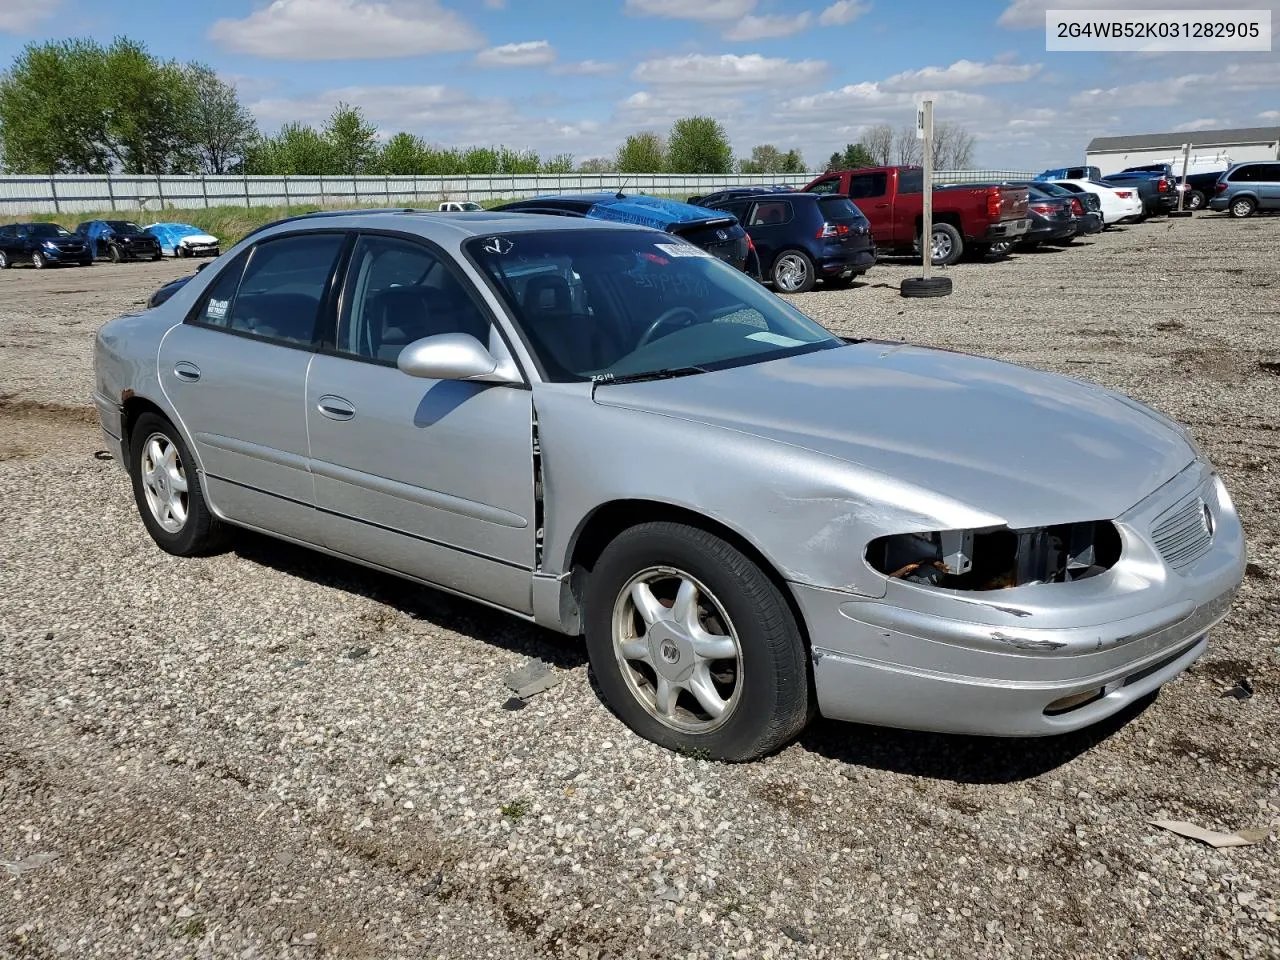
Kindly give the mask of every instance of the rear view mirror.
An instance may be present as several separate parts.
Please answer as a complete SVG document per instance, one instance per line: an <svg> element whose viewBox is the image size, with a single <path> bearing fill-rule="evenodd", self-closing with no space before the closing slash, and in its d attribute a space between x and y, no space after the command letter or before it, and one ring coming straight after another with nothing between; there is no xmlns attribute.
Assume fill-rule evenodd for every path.
<svg viewBox="0 0 1280 960"><path fill-rule="evenodd" d="M449 333L425 337L410 343L402 349L397 359L397 367L408 375L425 379L477 381L499 383L519 382L510 372L500 369L498 360L474 337L461 333Z"/></svg>

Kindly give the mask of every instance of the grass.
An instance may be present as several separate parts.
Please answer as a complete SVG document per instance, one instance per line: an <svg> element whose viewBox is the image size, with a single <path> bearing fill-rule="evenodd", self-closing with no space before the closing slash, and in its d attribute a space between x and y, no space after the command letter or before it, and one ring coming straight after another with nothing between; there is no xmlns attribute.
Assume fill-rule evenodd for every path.
<svg viewBox="0 0 1280 960"><path fill-rule="evenodd" d="M383 209L387 204L304 204L245 207L234 205L214 206L207 208L126 209L87 211L57 214L47 212L0 216L0 222L10 223L33 222L55 222L72 232L79 223L91 220L132 220L142 226L155 222L175 222L188 223L218 238L224 251L257 227L291 216L323 210L340 209ZM422 209L435 209L436 201L424 198L416 204ZM479 201L483 207L492 207L507 201L503 199ZM392 204L391 207L405 207L413 204ZM667 197L680 200L685 197Z"/></svg>
<svg viewBox="0 0 1280 960"><path fill-rule="evenodd" d="M503 816L513 820L519 820L532 810L532 805L530 801L524 798L517 798L501 806L501 812Z"/></svg>

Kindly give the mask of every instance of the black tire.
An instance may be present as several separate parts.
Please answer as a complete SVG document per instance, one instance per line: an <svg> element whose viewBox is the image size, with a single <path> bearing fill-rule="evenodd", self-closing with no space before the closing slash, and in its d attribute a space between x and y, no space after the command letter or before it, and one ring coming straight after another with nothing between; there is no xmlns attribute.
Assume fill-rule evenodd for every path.
<svg viewBox="0 0 1280 960"><path fill-rule="evenodd" d="M162 260L164 254L158 248L154 255L150 258L152 262L156 262Z"/></svg>
<svg viewBox="0 0 1280 960"><path fill-rule="evenodd" d="M1257 202L1249 197L1239 197L1231 201L1228 208L1228 211L1231 217L1239 219L1246 218L1253 215L1257 208Z"/></svg>
<svg viewBox="0 0 1280 960"><path fill-rule="evenodd" d="M7 253L0 249L0 270L7 269L9 265L9 261Z"/></svg>
<svg viewBox="0 0 1280 960"><path fill-rule="evenodd" d="M184 258L188 257L192 254L189 249L180 243L174 247L174 255L178 258Z"/></svg>
<svg viewBox="0 0 1280 960"><path fill-rule="evenodd" d="M946 223L934 223L932 229L932 235L936 243L945 242L947 252L943 255L932 258L932 266L948 266L955 263L963 256L965 247L963 236L954 226Z"/></svg>
<svg viewBox="0 0 1280 960"><path fill-rule="evenodd" d="M171 554L179 556L196 556L214 551L225 541L226 526L214 516L207 506L197 471L188 468L194 461L180 432L166 419L154 413L143 413L131 428L128 471L131 478L135 501L144 526L160 548ZM143 478L143 459L149 440L161 436L177 450L177 467L182 470L188 488L186 492L186 517L180 528L173 531L165 529L149 504Z"/></svg>
<svg viewBox="0 0 1280 960"><path fill-rule="evenodd" d="M775 259L770 271L770 277L776 290L790 294L806 293L812 290L817 280L816 272L812 259L801 250L789 249L779 253Z"/></svg>
<svg viewBox="0 0 1280 960"><path fill-rule="evenodd" d="M47 265L47 261L43 254L39 251L35 251L32 256L32 266L36 269L44 269Z"/></svg>
<svg viewBox="0 0 1280 960"><path fill-rule="evenodd" d="M112 243L108 247L108 254L110 259L113 263L118 264L122 261L122 255L120 249Z"/></svg>
<svg viewBox="0 0 1280 960"><path fill-rule="evenodd" d="M780 589L752 560L726 541L704 530L673 522L648 522L626 530L606 547L589 576L585 604L586 643L594 676L609 706L637 734L662 746L691 755L736 762L751 760L773 751L797 736L814 714L816 702L810 684L807 654L799 627ZM655 568L678 571L706 590L698 598L722 609L728 621L725 633L736 633L740 667L731 661L716 661L731 670L733 692L723 719L706 731L678 729L655 716L656 708L642 701L642 684L648 682L655 692L653 667L622 665L614 646L615 607L625 609L631 595L628 584ZM688 715L702 709L691 693L681 692L674 703ZM680 652L666 662L676 671Z"/></svg>
<svg viewBox="0 0 1280 960"><path fill-rule="evenodd" d="M927 278L904 278L900 284L900 296L910 298L931 298L947 296L952 293L952 280L948 277L933 277Z"/></svg>
<svg viewBox="0 0 1280 960"><path fill-rule="evenodd" d="M1191 190L1186 196L1184 203L1184 209L1194 211L1202 209L1206 206L1207 196L1202 191L1196 190Z"/></svg>

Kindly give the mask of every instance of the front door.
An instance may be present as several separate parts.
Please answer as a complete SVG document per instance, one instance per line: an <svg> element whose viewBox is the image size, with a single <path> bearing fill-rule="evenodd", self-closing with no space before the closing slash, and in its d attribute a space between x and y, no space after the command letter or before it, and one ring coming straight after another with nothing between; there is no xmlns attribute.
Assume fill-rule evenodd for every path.
<svg viewBox="0 0 1280 960"><path fill-rule="evenodd" d="M244 252L220 271L198 301L190 317L167 334L158 353L161 384L193 446L206 479L206 490L215 509L233 521L314 543L315 539L314 490L308 462L307 426L303 407L307 374L316 341L318 320L327 298L331 272L346 235L338 232L305 234L269 239Z"/></svg>
<svg viewBox="0 0 1280 960"><path fill-rule="evenodd" d="M358 238L346 276L341 313L332 343L313 360L307 382L306 413L319 516L329 548L513 610L531 613L531 583L536 547L531 391L527 387L414 378L395 366L401 348L422 337L444 333L468 333L498 352L506 349L464 276L450 268L446 256L416 240L371 234Z"/></svg>

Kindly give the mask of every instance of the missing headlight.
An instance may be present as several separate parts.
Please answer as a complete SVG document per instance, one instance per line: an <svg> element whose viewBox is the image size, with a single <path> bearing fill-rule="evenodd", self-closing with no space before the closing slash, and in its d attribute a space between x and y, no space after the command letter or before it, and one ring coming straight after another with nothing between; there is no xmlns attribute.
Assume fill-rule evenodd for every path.
<svg viewBox="0 0 1280 960"><path fill-rule="evenodd" d="M1092 521L1019 530L1006 528L966 531L941 531L880 537L869 544L866 555L870 566L889 577L960 590L993 590L1034 583L1068 582L1092 577L1112 567L1119 558L1121 550L1119 533L1110 521Z"/></svg>

